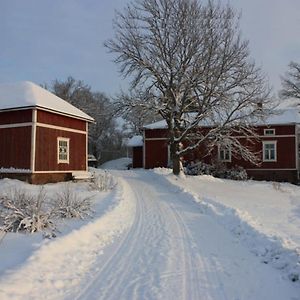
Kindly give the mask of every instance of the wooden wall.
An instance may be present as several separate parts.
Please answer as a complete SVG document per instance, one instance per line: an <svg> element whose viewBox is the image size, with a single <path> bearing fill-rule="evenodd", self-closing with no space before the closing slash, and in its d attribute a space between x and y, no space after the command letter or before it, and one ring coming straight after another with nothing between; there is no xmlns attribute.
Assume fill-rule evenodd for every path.
<svg viewBox="0 0 300 300"><path fill-rule="evenodd" d="M61 130L52 129L52 128L37 127L36 136L36 152L35 167L35 171L59 171L86 170L86 134L77 133ZM70 138L69 147L70 152L69 157L69 163L62 163L58 164L57 155L57 137L61 137Z"/></svg>
<svg viewBox="0 0 300 300"><path fill-rule="evenodd" d="M8 168L12 167L18 169L30 169L30 164L31 142L31 126L26 127L14 128L0 128L0 168Z"/></svg>

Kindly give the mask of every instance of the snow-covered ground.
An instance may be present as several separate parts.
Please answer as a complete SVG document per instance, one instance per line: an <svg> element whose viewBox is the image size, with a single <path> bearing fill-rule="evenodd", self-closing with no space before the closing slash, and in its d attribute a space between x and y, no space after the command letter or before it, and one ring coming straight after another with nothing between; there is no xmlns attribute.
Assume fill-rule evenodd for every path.
<svg viewBox="0 0 300 300"><path fill-rule="evenodd" d="M105 192L91 191L85 183L71 184L78 193L88 194L94 193L94 208L96 212L93 218L80 221L69 221L61 225L62 232L56 238L44 241L40 235L7 234L0 243L0 299L42 299L71 299L202 299L265 300L300 299L300 282L296 277L299 271L300 188L289 184L275 184L255 181L243 182L216 179L208 176L188 177L175 177L167 169L157 169L153 171L137 170L119 170L126 167L125 160L119 160L107 164L112 175L117 183L113 190ZM12 185L22 185L36 193L37 187L6 179L0 181L0 190ZM64 184L46 184L47 191L54 193Z"/></svg>
<svg viewBox="0 0 300 300"><path fill-rule="evenodd" d="M191 196L193 200L200 204L201 208L243 241L252 252L259 257L262 262L269 264L280 270L291 280L300 281L300 187L286 183L250 181L237 181L220 179L205 175L201 176L187 176L179 178L172 175L171 170L165 169L156 169L155 173L159 174L181 188L181 192L184 192Z"/></svg>
<svg viewBox="0 0 300 300"><path fill-rule="evenodd" d="M131 164L132 160L133 159L129 158L123 157L125 158L121 158L114 160L106 162L100 166L101 169L116 170L126 170L128 169L128 165Z"/></svg>

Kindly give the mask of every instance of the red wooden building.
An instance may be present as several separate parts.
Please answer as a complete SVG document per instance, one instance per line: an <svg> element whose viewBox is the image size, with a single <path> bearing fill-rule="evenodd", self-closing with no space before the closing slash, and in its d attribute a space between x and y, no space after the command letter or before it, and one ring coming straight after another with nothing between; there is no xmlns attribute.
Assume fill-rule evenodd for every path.
<svg viewBox="0 0 300 300"><path fill-rule="evenodd" d="M142 168L143 166L143 137L141 136L134 136L128 141L127 146L131 148L132 148L132 167L135 168Z"/></svg>
<svg viewBox="0 0 300 300"><path fill-rule="evenodd" d="M259 166L250 163L242 159L238 159L231 154L230 148L222 149L216 149L211 155L207 155L204 149L199 149L183 158L189 162L200 160L209 164L216 160L221 161L229 167L240 166L246 169L250 178L261 180L271 180L280 181L299 182L299 173L300 167L299 163L300 123L300 116L299 109L293 108L286 108L279 111L271 117L270 117L262 124L257 125L256 129L259 136L259 140L254 140L253 150L260 153L260 158L261 162ZM170 164L170 159L168 143L168 132L166 123L161 121L144 127L143 148L143 167L147 169L157 167L168 167ZM249 137L239 137L242 143L249 143Z"/></svg>
<svg viewBox="0 0 300 300"><path fill-rule="evenodd" d="M42 183L62 181L70 179L75 175L87 173L88 122L94 122L91 117L75 107L41 87L30 82L22 82L13 84L4 84L0 85L0 178L8 177L21 179L33 183Z"/></svg>

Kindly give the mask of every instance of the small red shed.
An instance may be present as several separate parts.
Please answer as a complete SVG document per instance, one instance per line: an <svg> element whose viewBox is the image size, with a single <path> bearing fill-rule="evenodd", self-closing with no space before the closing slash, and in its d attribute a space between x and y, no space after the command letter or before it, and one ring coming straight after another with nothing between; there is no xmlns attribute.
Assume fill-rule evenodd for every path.
<svg viewBox="0 0 300 300"><path fill-rule="evenodd" d="M135 168L143 168L143 137L141 136L134 136L128 141L127 146L132 148L132 167Z"/></svg>
<svg viewBox="0 0 300 300"><path fill-rule="evenodd" d="M19 179L38 184L68 180L80 173L81 178L88 170L87 162L88 132L88 123L93 122L93 118L83 112L67 102L32 82L21 82L12 84L0 84L0 178L6 177Z"/></svg>

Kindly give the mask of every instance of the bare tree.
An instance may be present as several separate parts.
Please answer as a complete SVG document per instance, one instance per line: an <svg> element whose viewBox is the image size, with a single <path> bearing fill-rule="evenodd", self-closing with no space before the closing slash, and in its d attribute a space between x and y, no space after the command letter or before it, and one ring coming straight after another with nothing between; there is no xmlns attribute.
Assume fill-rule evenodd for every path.
<svg viewBox="0 0 300 300"><path fill-rule="evenodd" d="M248 42L241 40L239 30L238 17L235 12L229 5L223 6L213 1L203 4L195 0L135 0L125 8L123 12L118 12L114 21L115 29L115 37L105 43L106 47L116 55L115 62L119 64L121 73L126 76L132 76L132 90L143 91L144 95L137 99L124 98L123 105L130 107L139 106L159 115L166 121L169 133L169 143L174 175L180 171L180 156L204 144L210 149L217 144L223 144L230 145L233 154L256 163L258 159L251 149L240 143L237 135L255 136L255 132L250 126L255 118L264 115L269 93L264 75L249 58ZM198 130L199 126L209 126L210 130Z"/></svg>
<svg viewBox="0 0 300 300"><path fill-rule="evenodd" d="M72 77L69 77L64 81L55 80L51 86L50 89L53 93L87 113L95 119L95 123L90 125L89 130L89 152L95 156L98 160L102 162L101 157L102 152L120 151L120 149L106 148L119 145L114 139L119 139L119 135L118 137L114 115L114 107L112 102L104 94L97 92L92 92L90 87L80 80L76 80Z"/></svg>
<svg viewBox="0 0 300 300"><path fill-rule="evenodd" d="M280 95L284 98L295 98L300 99L300 64L295 62L290 62L289 66L289 70L286 74L285 77L282 77L282 84L283 88L280 92Z"/></svg>
<svg viewBox="0 0 300 300"><path fill-rule="evenodd" d="M161 116L154 110L153 112L149 107L146 107L139 104L147 101L147 98L144 98L145 94L143 91L133 91L128 94L122 92L116 99L115 104L115 109L116 115L121 117L125 120L125 124L123 126L125 132L128 132L129 136L142 134L144 125L161 120Z"/></svg>

